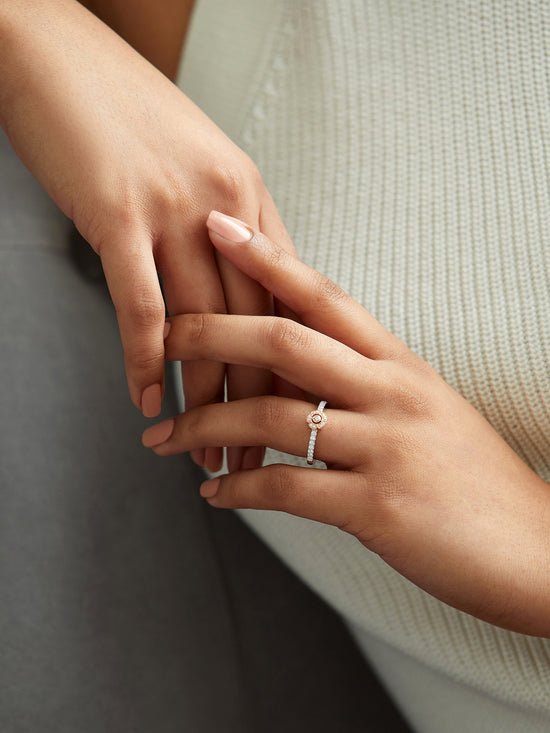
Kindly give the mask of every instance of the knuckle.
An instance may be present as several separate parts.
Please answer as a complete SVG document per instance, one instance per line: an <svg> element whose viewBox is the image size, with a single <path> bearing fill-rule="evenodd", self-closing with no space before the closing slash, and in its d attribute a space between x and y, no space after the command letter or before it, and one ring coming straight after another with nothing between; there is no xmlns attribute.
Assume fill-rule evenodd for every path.
<svg viewBox="0 0 550 733"><path fill-rule="evenodd" d="M306 350L310 345L310 336L307 330L299 324L289 319L274 317L268 329L268 338L271 345L274 350L279 353L294 353L298 351Z"/></svg>
<svg viewBox="0 0 550 733"><path fill-rule="evenodd" d="M188 344L193 345L197 345L203 342L206 336L207 324L205 314L201 313L195 314L187 314L181 318L184 327L185 339Z"/></svg>
<svg viewBox="0 0 550 733"><path fill-rule="evenodd" d="M238 208L245 198L248 187L247 176L244 170L237 166L226 166L218 164L211 173L212 177L212 183L215 189L227 203Z"/></svg>
<svg viewBox="0 0 550 733"><path fill-rule="evenodd" d="M159 324L164 322L165 316L165 305L155 298L142 297L131 302L128 306L127 310L130 321L138 328L148 329L159 326ZM116 309L119 314L122 310L122 306Z"/></svg>
<svg viewBox="0 0 550 733"><path fill-rule="evenodd" d="M266 258L268 269L276 271L284 264L285 260L288 256L286 252L280 247L275 247L271 246L262 252L262 257Z"/></svg>
<svg viewBox="0 0 550 733"><path fill-rule="evenodd" d="M256 406L256 414L255 418L257 427L261 433L268 432L271 434L273 430L284 426L288 426L288 410L283 402L278 397L266 397L258 400Z"/></svg>
<svg viewBox="0 0 550 733"><path fill-rule="evenodd" d="M394 386L394 402L402 415L412 418L417 418L426 416L429 412L429 403L422 391L413 385L402 383Z"/></svg>
<svg viewBox="0 0 550 733"><path fill-rule="evenodd" d="M152 352L141 349L132 353L128 354L127 358L128 366L132 369L143 373L147 373L156 370L164 364L164 353L156 351Z"/></svg>
<svg viewBox="0 0 550 733"><path fill-rule="evenodd" d="M334 282L320 273L316 273L313 285L315 296L315 306L316 310L326 310L334 308L335 305L345 302L349 297L347 293L339 286Z"/></svg>
<svg viewBox="0 0 550 733"><path fill-rule="evenodd" d="M409 369L395 362L385 362L384 366L383 391L386 406L389 410L403 418L417 419L427 416L431 413L430 403L422 381L417 373L411 374Z"/></svg>

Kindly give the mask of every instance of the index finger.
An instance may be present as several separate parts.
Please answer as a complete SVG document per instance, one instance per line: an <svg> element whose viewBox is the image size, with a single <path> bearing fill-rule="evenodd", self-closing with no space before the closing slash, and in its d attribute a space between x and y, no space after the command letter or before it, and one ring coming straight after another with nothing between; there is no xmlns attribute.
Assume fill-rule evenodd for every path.
<svg viewBox="0 0 550 733"><path fill-rule="evenodd" d="M253 230L246 223L212 210L207 222L212 243L229 260L242 271L257 281L295 312L309 327L316 329L349 346L365 356L375 359L388 359L402 353L407 348L400 340L388 331L356 301L331 280L314 270L259 232Z"/></svg>

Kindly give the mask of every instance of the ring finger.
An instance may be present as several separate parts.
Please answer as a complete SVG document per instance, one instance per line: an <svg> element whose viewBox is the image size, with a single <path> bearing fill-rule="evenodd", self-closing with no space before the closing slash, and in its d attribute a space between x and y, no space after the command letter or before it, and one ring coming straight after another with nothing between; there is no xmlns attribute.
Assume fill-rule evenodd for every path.
<svg viewBox="0 0 550 733"><path fill-rule="evenodd" d="M268 396L250 398L223 404L214 404L198 407L147 429L143 435L143 444L147 447L152 447L158 455L168 456L200 448L222 445L227 447L244 445L255 446L268 446L279 451L305 457L312 432L307 423L307 415L316 408L311 403L280 397ZM355 412L335 409L326 409L327 421L317 432L314 457L328 464L350 467L365 463L368 459L369 447L365 438L369 431L365 423L369 421L369 417Z"/></svg>

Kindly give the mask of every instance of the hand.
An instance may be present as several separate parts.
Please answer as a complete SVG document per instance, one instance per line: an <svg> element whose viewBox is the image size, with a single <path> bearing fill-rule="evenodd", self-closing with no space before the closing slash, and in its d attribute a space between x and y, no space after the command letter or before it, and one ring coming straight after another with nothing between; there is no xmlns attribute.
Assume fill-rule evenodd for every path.
<svg viewBox="0 0 550 733"><path fill-rule="evenodd" d="M164 386L164 337L165 305L156 272L161 274L166 305L170 313L203 312L261 314L273 312L269 294L224 259L217 262L203 223L213 206L245 218L293 251L292 245L254 163L170 81L102 23L74 1L49 0L40 11L36 4L17 0L8 11L10 33L0 58L5 78L0 82L2 121L20 157L101 258L111 295L117 312L132 400L149 417L159 413ZM223 400L226 366L212 361L184 365L185 403L190 407ZM268 372L233 365L228 371L228 393L231 400L272 391ZM220 467L221 449L196 450L193 457L213 470ZM260 466L264 449L257 447L248 452L248 460ZM239 467L243 450L235 448L229 458L232 467Z"/></svg>
<svg viewBox="0 0 550 733"><path fill-rule="evenodd" d="M257 232L238 244L228 240L229 229L219 227L220 214L210 215L211 240L219 252L291 308L302 323L273 317L193 315L172 318L166 345L167 358L207 359L268 369L302 390L302 399L275 395L200 407L145 431L142 441L163 456L212 445L259 444L297 455L305 455L310 433L305 418L321 399L328 400L327 423L318 433L315 455L327 464L328 471L281 465L237 472L205 482L200 491L214 507L244 507L279 510L334 525L350 533L406 577L442 601L495 624L526 633L550 636L549 486L521 461L484 418L419 358L338 287Z"/></svg>

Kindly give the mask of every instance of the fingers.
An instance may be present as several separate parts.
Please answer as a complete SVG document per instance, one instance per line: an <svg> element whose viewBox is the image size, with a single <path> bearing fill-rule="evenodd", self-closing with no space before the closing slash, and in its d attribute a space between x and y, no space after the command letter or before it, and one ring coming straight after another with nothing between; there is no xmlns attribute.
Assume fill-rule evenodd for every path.
<svg viewBox="0 0 550 733"><path fill-rule="evenodd" d="M169 234L171 241L165 244L159 252L158 261L163 281L164 292L169 313L174 314L202 311L210 313L226 313L226 304L224 294L217 267L215 254L203 226L198 226L195 229L188 227L181 231L173 231ZM196 406L224 400L225 364L212 362L201 361L199 362L187 362L182 365L182 374L186 408L190 409ZM207 466L210 471L217 471L221 466L223 453L221 449L213 446L206 452L193 453L193 457L198 464ZM244 279L243 273L238 274Z"/></svg>
<svg viewBox="0 0 550 733"><path fill-rule="evenodd" d="M297 456L306 456L311 431L307 423L307 415L316 408L311 403L273 396L264 396L245 399L224 404L214 404L197 408L148 429L143 433L143 442L146 447L152 447L158 455L167 456L210 446L265 446ZM331 464L348 467L360 465L367 461L370 447L366 438L369 429L367 417L350 411L326 409L327 421L317 432L315 448L315 458Z"/></svg>
<svg viewBox="0 0 550 733"><path fill-rule="evenodd" d="M276 208L271 195L265 190L266 195L262 204L260 215L260 222L259 226L256 230L262 232L267 238L276 243L292 256L297 257L297 253L293 243Z"/></svg>
<svg viewBox="0 0 550 733"><path fill-rule="evenodd" d="M132 401L148 417L154 417L159 414L164 390L164 351L163 334L165 319L165 308L149 238L140 235L112 243L104 248L101 257L106 279L117 314L124 354L129 389Z"/></svg>
<svg viewBox="0 0 550 733"><path fill-rule="evenodd" d="M272 317L190 314L170 319L171 327L165 342L167 359L210 359L231 364L237 364L267 369L300 388L327 401L335 407L359 407L383 398L385 388L382 371L374 361L369 360L337 341L297 323L282 318Z"/></svg>
<svg viewBox="0 0 550 733"><path fill-rule="evenodd" d="M352 298L330 280L305 264L261 233L254 232L240 222L213 210L207 221L211 240L215 247L236 266L258 282L299 316L304 323L346 344L363 355L376 359L392 358L406 349L403 343L389 332Z"/></svg>
<svg viewBox="0 0 550 733"><path fill-rule="evenodd" d="M214 250L217 256L217 266L223 289L228 313L234 314L273 315L273 303L272 296L258 283L250 278L226 259ZM227 397L229 401L271 393L271 375L268 371L244 366L227 365ZM227 450L227 464L230 471L246 468L260 467L263 461L264 451L263 445L243 443L237 443Z"/></svg>
<svg viewBox="0 0 550 733"><path fill-rule="evenodd" d="M298 516L344 528L348 526L361 505L364 487L361 483L359 473L313 469L277 464L254 470L238 472L204 482L201 488L201 493L212 506L227 508L247 508L282 511Z"/></svg>

